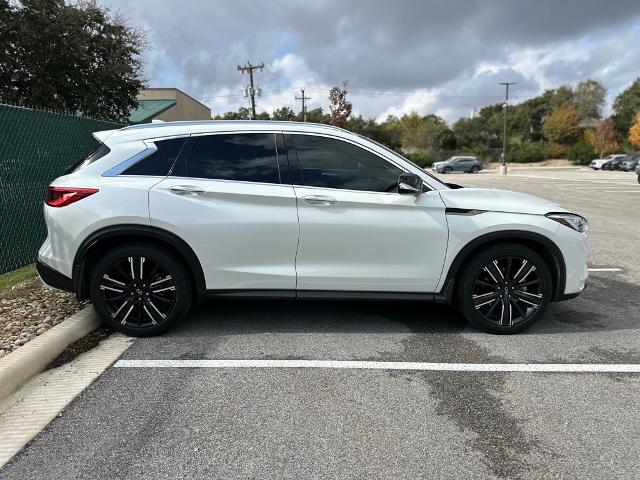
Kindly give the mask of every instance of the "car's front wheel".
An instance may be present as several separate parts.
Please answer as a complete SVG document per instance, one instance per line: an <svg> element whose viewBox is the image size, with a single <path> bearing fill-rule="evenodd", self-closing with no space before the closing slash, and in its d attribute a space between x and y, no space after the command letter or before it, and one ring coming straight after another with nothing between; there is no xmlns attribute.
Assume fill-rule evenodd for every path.
<svg viewBox="0 0 640 480"><path fill-rule="evenodd" d="M488 248L475 256L463 269L459 278L458 296L460 309L469 322L488 332L504 334L521 332L538 320L551 300L552 290L552 278L546 262L532 249L518 244L500 244Z"/></svg>
<svg viewBox="0 0 640 480"><path fill-rule="evenodd" d="M447 174L451 172L452 171L451 167L445 167L442 172L442 173Z"/></svg>
<svg viewBox="0 0 640 480"><path fill-rule="evenodd" d="M108 326L127 335L138 336L149 336L161 334L184 317L191 303L191 294L190 283L184 266L166 251L157 247L138 244L121 246L110 251L99 260L93 270L90 289L92 302L97 311Z"/></svg>

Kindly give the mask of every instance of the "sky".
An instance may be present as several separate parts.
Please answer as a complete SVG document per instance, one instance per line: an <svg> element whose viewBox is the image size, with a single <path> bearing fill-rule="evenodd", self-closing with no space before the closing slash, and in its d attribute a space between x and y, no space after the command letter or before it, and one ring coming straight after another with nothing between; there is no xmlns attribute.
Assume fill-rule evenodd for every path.
<svg viewBox="0 0 640 480"><path fill-rule="evenodd" d="M328 107L328 89L346 81L354 113L382 120L391 114L398 115L415 111L423 115L433 113L451 122L482 106L502 101L505 89L498 82L515 82L512 101L517 103L564 84L574 85L585 78L601 80L608 90L607 114L616 95L640 75L640 0L317 0L308 1L294 0L100 0L102 4L124 16L132 26L144 27L151 48L143 54L145 80L149 87L177 87L209 106L215 115L250 104L241 92L248 77L237 70L239 64L264 62L265 68L254 76L263 93L257 100L258 112L288 106L299 112L299 89L305 87L309 108Z"/></svg>

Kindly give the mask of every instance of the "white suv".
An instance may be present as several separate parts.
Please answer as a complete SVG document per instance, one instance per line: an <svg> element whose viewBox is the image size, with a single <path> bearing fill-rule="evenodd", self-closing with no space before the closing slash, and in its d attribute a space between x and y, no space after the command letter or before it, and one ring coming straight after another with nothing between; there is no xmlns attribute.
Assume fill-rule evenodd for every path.
<svg viewBox="0 0 640 480"><path fill-rule="evenodd" d="M152 124L94 133L102 145L70 172L51 183L44 211L49 235L40 250L38 266L41 277L52 286L75 292L79 299L89 298L108 325L131 336L160 334L183 317L192 303L207 296L264 298L424 300L456 305L471 323L489 332L506 333L519 332L537 320L548 303L578 296L586 284L587 220L547 201L517 192L449 187L393 151L366 138L331 126L285 122L209 121Z"/></svg>

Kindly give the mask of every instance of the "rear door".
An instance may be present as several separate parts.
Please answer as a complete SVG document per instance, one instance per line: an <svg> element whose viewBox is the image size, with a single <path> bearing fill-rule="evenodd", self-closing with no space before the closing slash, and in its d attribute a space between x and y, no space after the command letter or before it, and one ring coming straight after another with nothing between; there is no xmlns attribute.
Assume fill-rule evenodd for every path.
<svg viewBox="0 0 640 480"><path fill-rule="evenodd" d="M276 142L278 134L261 132L221 133L192 136L169 176L153 187L150 192L149 201L151 225L174 232L191 246L203 266L207 289L212 290L238 289L243 290L284 289L294 291L296 282L295 256L298 239L298 223L295 194L292 186L281 184Z"/></svg>
<svg viewBox="0 0 640 480"><path fill-rule="evenodd" d="M448 234L444 205L437 191L427 191L419 195L397 194L398 177L403 171L400 167L370 150L346 140L324 135L292 134L285 136L291 162L298 163L300 177L294 182L300 222L300 236L296 261L298 280L298 290L393 292L433 292L439 282L446 250Z"/></svg>

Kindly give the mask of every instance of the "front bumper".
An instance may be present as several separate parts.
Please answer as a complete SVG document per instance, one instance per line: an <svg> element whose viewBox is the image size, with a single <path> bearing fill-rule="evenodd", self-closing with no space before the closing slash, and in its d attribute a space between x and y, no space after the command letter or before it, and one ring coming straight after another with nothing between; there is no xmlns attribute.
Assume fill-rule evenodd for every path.
<svg viewBox="0 0 640 480"><path fill-rule="evenodd" d="M36 263L36 268L42 280L48 285L54 288L70 292L75 292L72 279L68 277L49 266L38 260Z"/></svg>

